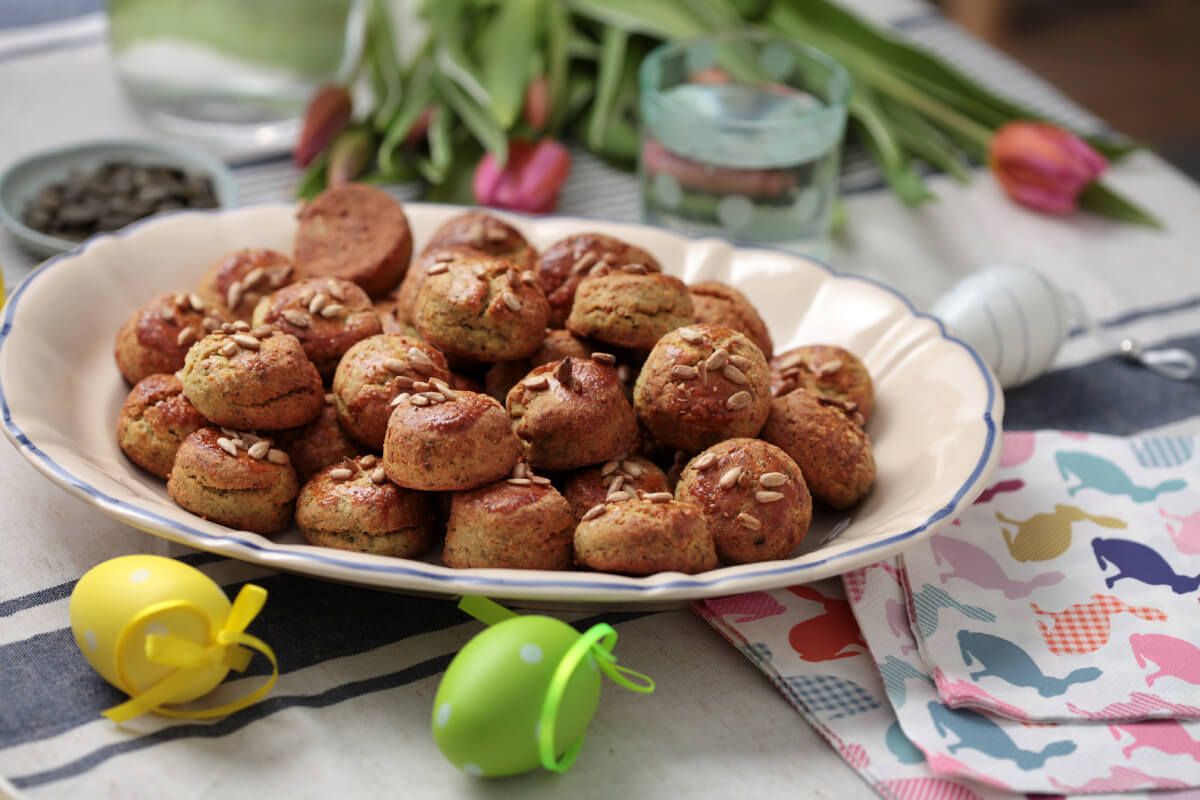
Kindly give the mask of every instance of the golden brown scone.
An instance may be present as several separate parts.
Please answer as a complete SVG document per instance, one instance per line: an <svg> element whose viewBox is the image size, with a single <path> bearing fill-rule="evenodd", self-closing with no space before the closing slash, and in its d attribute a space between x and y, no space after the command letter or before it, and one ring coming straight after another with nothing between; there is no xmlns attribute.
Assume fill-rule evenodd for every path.
<svg viewBox="0 0 1200 800"><path fill-rule="evenodd" d="M571 357L587 359L592 355L593 348L587 341L576 336L567 330L546 330L546 335L537 351L530 358L511 362L502 362L492 365L485 375L485 385L488 394L503 402L511 389L522 378L526 376L533 367Z"/></svg>
<svg viewBox="0 0 1200 800"><path fill-rule="evenodd" d="M324 468L348 458L355 458L366 453L364 447L347 434L339 423L332 393L327 393L325 405L320 415L306 426L279 432L277 438L278 446L287 452L301 483L306 482Z"/></svg>
<svg viewBox="0 0 1200 800"><path fill-rule="evenodd" d="M169 478L177 450L183 439L208 423L183 395L181 381L174 374L156 374L145 377L135 385L123 404L118 421L117 436L120 449L138 466L163 479Z"/></svg>
<svg viewBox="0 0 1200 800"><path fill-rule="evenodd" d="M424 251L442 247L465 247L513 261L520 270L535 269L537 261L537 252L516 228L493 214L483 211L470 211L447 220L434 232Z"/></svg>
<svg viewBox="0 0 1200 800"><path fill-rule="evenodd" d="M384 190L363 183L348 183L327 189L302 208L298 215L299 224L294 245L296 266L300 277L336 277L356 283L372 297L382 297L398 285L404 275L412 255L413 242L408 220L400 204Z"/></svg>
<svg viewBox="0 0 1200 800"><path fill-rule="evenodd" d="M298 281L263 298L255 309L252 320L253 326L272 325L297 338L324 379L331 379L344 352L357 342L382 332L382 326L370 299L362 289L352 282L334 278L316 278Z"/></svg>
<svg viewBox="0 0 1200 800"><path fill-rule="evenodd" d="M593 232L570 235L550 245L542 254L538 269L539 282L550 303L550 326L557 328L562 327L570 313L578 284L589 275L627 268L640 272L662 272L661 265L648 251L611 236Z"/></svg>
<svg viewBox="0 0 1200 800"><path fill-rule="evenodd" d="M532 271L519 271L513 262L494 256L466 256L428 268L416 300L414 323L423 338L441 350L453 363L488 363L526 358L538 349L543 338L549 306Z"/></svg>
<svg viewBox="0 0 1200 800"><path fill-rule="evenodd" d="M739 564L786 558L802 540L811 523L812 501L801 470L791 458L778 447L758 439L736 438L718 443L691 460L683 471L675 492L676 500L696 504L704 515L721 562Z"/></svg>
<svg viewBox="0 0 1200 800"><path fill-rule="evenodd" d="M634 403L639 417L660 444L688 452L696 452L727 438L757 436L768 415L770 406L770 375L767 363L759 348L744 335L730 328L714 324L698 323L671 332L662 337L644 364L634 390Z"/></svg>
<svg viewBox="0 0 1200 800"><path fill-rule="evenodd" d="M296 508L296 525L310 544L352 551L403 558L415 558L426 552L432 544L432 512L429 495L399 487L387 480L378 458L372 454L329 465L305 484L300 493Z"/></svg>
<svg viewBox="0 0 1200 800"><path fill-rule="evenodd" d="M295 278L294 266L290 257L277 251L264 248L246 248L224 256L212 265L201 279L196 291L206 302L224 312L223 319L249 321L256 305L262 297L291 283Z"/></svg>
<svg viewBox="0 0 1200 800"><path fill-rule="evenodd" d="M486 255L486 251L471 247L450 245L446 246L431 245L426 247L413 262L400 286L393 295L392 316L399 330L386 332L404 333L403 327L410 327L415 331L413 321L417 297L431 267L440 270L439 264L452 262L459 259L476 258Z"/></svg>
<svg viewBox="0 0 1200 800"><path fill-rule="evenodd" d="M444 357L437 349L419 340L392 334L382 334L365 339L351 347L342 358L335 373L332 387L339 420L349 434L374 451L381 451L394 398L403 392L431 390L430 380L450 381L451 376Z"/></svg>
<svg viewBox="0 0 1200 800"><path fill-rule="evenodd" d="M324 392L320 376L295 337L272 328L250 328L245 322L239 322L208 335L189 350L181 375L185 395L203 416L219 426L241 429L281 430L307 424L319 415L324 404Z"/></svg>
<svg viewBox="0 0 1200 800"><path fill-rule="evenodd" d="M813 496L838 509L855 505L869 490L875 478L875 465L869 438L861 426L862 416L837 401L817 396L804 391L795 391L772 400L770 415L762 431L762 438L784 450L798 465Z"/></svg>
<svg viewBox="0 0 1200 800"><path fill-rule="evenodd" d="M170 498L183 508L206 519L235 528L261 533L270 533L286 529L291 522L295 499L299 490L297 478L284 452L272 447L270 439L261 439L251 434L204 427L189 435L179 447L167 487Z"/></svg>
<svg viewBox="0 0 1200 800"><path fill-rule="evenodd" d="M649 352L665 333L693 322L694 318L691 297L682 281L672 276L655 273L640 274L621 271L586 278L576 289L574 302L566 323L566 328L577 335L620 347Z"/></svg>
<svg viewBox="0 0 1200 800"><path fill-rule="evenodd" d="M400 395L388 424L383 451L383 462L388 477L400 486L427 491L455 491L475 488L495 481L509 474L521 455L520 443L513 434L508 416L498 402L485 395L451 390L444 384L436 391Z"/></svg>
<svg viewBox="0 0 1200 800"><path fill-rule="evenodd" d="M537 478L540 483L532 483L530 477L518 477L453 495L443 554L444 564L456 568L499 568L561 570L569 569L572 563L572 538L575 522L567 502L545 478Z"/></svg>
<svg viewBox="0 0 1200 800"><path fill-rule="evenodd" d="M509 392L506 405L509 413L514 418L513 430L523 445L526 457L533 466L550 470L569 470L621 457L632 449L637 439L637 420L632 407L626 398L614 367L593 357L589 359L568 358L536 367Z"/></svg>
<svg viewBox="0 0 1200 800"><path fill-rule="evenodd" d="M174 373L183 367L188 348L209 332L218 329L227 318L222 309L213 306L196 294L177 293L160 295L133 313L117 332L114 351L118 367L127 382L134 384L153 374Z"/></svg>
<svg viewBox="0 0 1200 800"><path fill-rule="evenodd" d="M718 565L712 537L708 532L704 517L695 505L671 501L669 493L645 495L645 499L632 499L598 505L585 514L574 533L575 562L595 570L636 575L647 575L668 571L675 571L691 574L715 569Z"/></svg>
<svg viewBox="0 0 1200 800"><path fill-rule="evenodd" d="M588 510L605 501L607 496L618 492L635 493L656 493L668 491L667 479L662 470L651 461L641 456L632 455L623 459L613 460L601 465L577 471L568 477L563 493L570 504L575 519L579 520Z"/></svg>
<svg viewBox="0 0 1200 800"><path fill-rule="evenodd" d="M873 382L864 364L857 356L841 347L829 345L808 345L789 350L772 359L772 396L777 397L799 389L804 389L814 394L854 404L865 420L869 420L874 408Z"/></svg>
<svg viewBox="0 0 1200 800"><path fill-rule="evenodd" d="M772 357L773 343L767 326L750 300L740 291L729 285L716 281L707 281L690 285L689 290L692 298L695 316L698 322L719 324L741 332L757 345L768 360Z"/></svg>

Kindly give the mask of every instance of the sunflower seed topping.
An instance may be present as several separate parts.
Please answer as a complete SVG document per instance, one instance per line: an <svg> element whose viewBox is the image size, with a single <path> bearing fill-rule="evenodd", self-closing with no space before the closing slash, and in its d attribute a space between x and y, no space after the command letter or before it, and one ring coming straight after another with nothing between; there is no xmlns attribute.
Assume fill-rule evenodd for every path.
<svg viewBox="0 0 1200 800"><path fill-rule="evenodd" d="M285 465L289 463L289 458L286 452L280 449L270 448L267 454L267 460L271 463L278 465Z"/></svg>
<svg viewBox="0 0 1200 800"><path fill-rule="evenodd" d="M328 295L322 292L317 292L307 306L310 314L319 314L329 301Z"/></svg>
<svg viewBox="0 0 1200 800"><path fill-rule="evenodd" d="M631 460L624 460L621 464L621 471L631 478L636 478L641 476L645 472L642 466Z"/></svg>
<svg viewBox="0 0 1200 800"><path fill-rule="evenodd" d="M518 462L512 469L511 477L516 478L524 478L530 476L530 467L524 462Z"/></svg>
<svg viewBox="0 0 1200 800"><path fill-rule="evenodd" d="M616 356L612 354L604 352L593 352L591 355L591 359L596 362L607 365L612 365L616 363Z"/></svg>
<svg viewBox="0 0 1200 800"><path fill-rule="evenodd" d="M382 363L385 369L390 372L396 374L401 374L407 370L407 364L402 360L395 358L387 358Z"/></svg>
<svg viewBox="0 0 1200 800"><path fill-rule="evenodd" d="M753 365L751 361L744 356L731 354L729 357L729 363L743 371L750 371Z"/></svg>
<svg viewBox="0 0 1200 800"><path fill-rule="evenodd" d="M162 306L159 311L160 318L166 321L172 321L174 318L174 310L167 306Z"/></svg>
<svg viewBox="0 0 1200 800"><path fill-rule="evenodd" d="M236 309L241 302L243 291L242 285L240 281L235 281L227 288L226 299L226 305L231 309Z"/></svg>
<svg viewBox="0 0 1200 800"><path fill-rule="evenodd" d="M701 455L693 462L693 466L698 470L705 470L710 468L716 463L717 459L716 454L709 452Z"/></svg>
<svg viewBox="0 0 1200 800"><path fill-rule="evenodd" d="M447 398L439 392L433 391L424 391L420 395L428 399L434 404L442 402Z"/></svg>
<svg viewBox="0 0 1200 800"><path fill-rule="evenodd" d="M520 281L531 286L537 284L537 276L532 270L527 270L520 273Z"/></svg>
<svg viewBox="0 0 1200 800"><path fill-rule="evenodd" d="M627 491L621 490L609 493L606 497L606 502L611 502L613 503L626 501L632 499L633 495Z"/></svg>
<svg viewBox="0 0 1200 800"><path fill-rule="evenodd" d="M248 449L248 453L250 457L256 460L262 460L267 456L271 448L270 440L262 439L251 445Z"/></svg>
<svg viewBox="0 0 1200 800"><path fill-rule="evenodd" d="M631 263L624 265L621 269L625 272L635 274L647 274L649 270L645 264L639 263Z"/></svg>
<svg viewBox="0 0 1200 800"><path fill-rule="evenodd" d="M341 481L349 479L354 475L351 469L344 467L339 467L331 470L329 473L330 478L336 481Z"/></svg>
<svg viewBox="0 0 1200 800"><path fill-rule="evenodd" d="M219 329L221 325L220 321L212 317L205 317L202 322L203 329L208 332L214 332Z"/></svg>
<svg viewBox="0 0 1200 800"><path fill-rule="evenodd" d="M723 348L716 348L706 361L706 365L709 370L713 371L721 369L727 363L729 355L728 351Z"/></svg>
<svg viewBox="0 0 1200 800"><path fill-rule="evenodd" d="M788 482L789 478L786 474L779 472L768 472L762 474L759 479L759 483L763 486L770 489L777 488Z"/></svg>
<svg viewBox="0 0 1200 800"><path fill-rule="evenodd" d="M405 392L399 394L390 401L389 405L393 407L397 406L406 401L411 397L410 393Z"/></svg>
<svg viewBox="0 0 1200 800"><path fill-rule="evenodd" d="M377 462L376 456L369 454L359 459L359 464L364 468L368 469L374 467Z"/></svg>
<svg viewBox="0 0 1200 800"><path fill-rule="evenodd" d="M633 376L632 369L626 364L620 364L617 369L617 373L618 379L625 384L629 384Z"/></svg>
<svg viewBox="0 0 1200 800"><path fill-rule="evenodd" d="M369 477L372 482L377 485L382 485L386 480L386 473L383 467L375 467L371 472Z"/></svg>
<svg viewBox="0 0 1200 800"><path fill-rule="evenodd" d="M434 366L428 355L419 348L415 347L409 347L408 354L409 358L415 368L420 372L427 375L433 372Z"/></svg>
<svg viewBox="0 0 1200 800"><path fill-rule="evenodd" d="M588 271L597 260L596 254L591 251L586 252L575 261L571 268L572 273L578 274L582 274Z"/></svg>
<svg viewBox="0 0 1200 800"><path fill-rule="evenodd" d="M507 308L512 311L519 311L522 307L521 300L515 295L510 292L505 291L500 294L500 298Z"/></svg>
<svg viewBox="0 0 1200 800"><path fill-rule="evenodd" d="M251 327L249 323L243 320L239 320L232 323L232 327L234 331L242 332L246 332L250 331Z"/></svg>
<svg viewBox="0 0 1200 800"><path fill-rule="evenodd" d="M589 521L598 517L604 514L606 509L604 504L603 503L592 506L581 518L581 521Z"/></svg>
<svg viewBox="0 0 1200 800"><path fill-rule="evenodd" d="M431 377L429 381L432 387L438 391L448 399L455 399L458 395L447 382L439 378Z"/></svg>
<svg viewBox="0 0 1200 800"><path fill-rule="evenodd" d="M760 490L755 493L755 501L762 504L767 504L776 502L784 498L784 494L778 491L764 490Z"/></svg>
<svg viewBox="0 0 1200 800"><path fill-rule="evenodd" d="M236 333L230 338L240 346L250 350L259 350L261 344L259 340L250 334L244 333Z"/></svg>
<svg viewBox="0 0 1200 800"><path fill-rule="evenodd" d="M688 381L696 379L698 375L698 370L694 366L679 364L675 364L671 369L670 373L673 379Z"/></svg>
<svg viewBox="0 0 1200 800"><path fill-rule="evenodd" d="M176 340L177 345L183 346L194 342L196 338L196 334L194 329L190 327L185 327L180 330Z"/></svg>
<svg viewBox="0 0 1200 800"><path fill-rule="evenodd" d="M727 490L733 488L739 481L743 473L743 468L740 466L734 466L722 474L719 480L719 488Z"/></svg>
<svg viewBox="0 0 1200 800"><path fill-rule="evenodd" d="M644 494L642 498L644 500L655 503L664 503L672 501L674 498L670 492L655 492Z"/></svg>
<svg viewBox="0 0 1200 800"><path fill-rule="evenodd" d="M345 310L345 306L339 303L332 303L321 309L321 316L327 319L332 319L341 316Z"/></svg>
<svg viewBox="0 0 1200 800"><path fill-rule="evenodd" d="M236 343L232 341L227 341L219 348L219 353L224 356L231 358L239 352L239 349Z"/></svg>
<svg viewBox="0 0 1200 800"><path fill-rule="evenodd" d="M432 403L429 398L420 394L413 395L409 398L409 402L414 406L423 407L428 406Z"/></svg>
<svg viewBox="0 0 1200 800"><path fill-rule="evenodd" d="M509 415L513 418L519 418L523 416L525 412L525 406L522 404L514 402L509 409Z"/></svg>
<svg viewBox="0 0 1200 800"><path fill-rule="evenodd" d="M813 371L818 377L832 374L841 370L844 365L842 360L838 359L834 359L818 365Z"/></svg>
<svg viewBox="0 0 1200 800"><path fill-rule="evenodd" d="M188 301L192 310L198 312L203 312L205 308L204 300L196 293L190 293L188 296Z"/></svg>
<svg viewBox="0 0 1200 800"><path fill-rule="evenodd" d="M173 297L174 305L182 309L187 307L188 303L188 295L184 293L176 293Z"/></svg>
<svg viewBox="0 0 1200 800"><path fill-rule="evenodd" d="M753 531L757 531L761 529L762 525L761 521L755 517L747 513L743 512L736 517L736 521L746 528Z"/></svg>
<svg viewBox="0 0 1200 800"><path fill-rule="evenodd" d="M310 317L302 311L294 309L286 309L281 314L282 318L287 322L295 327L304 328L310 327L311 321Z"/></svg>
<svg viewBox="0 0 1200 800"><path fill-rule="evenodd" d="M743 390L735 393L727 399L726 404L727 408L731 410L739 410L746 407L752 403L753 399L752 395L747 391Z"/></svg>
<svg viewBox="0 0 1200 800"><path fill-rule="evenodd" d="M392 380L391 384L393 388L400 389L409 389L413 388L415 381L410 377L402 375L397 375Z"/></svg>
<svg viewBox="0 0 1200 800"><path fill-rule="evenodd" d="M326 285L326 292L335 299L341 302L345 302L345 290L343 285L334 280L329 280Z"/></svg>
<svg viewBox="0 0 1200 800"><path fill-rule="evenodd" d="M487 268L483 264L477 263L473 265L471 270L473 275L477 278L481 279L485 279L487 274Z"/></svg>
<svg viewBox="0 0 1200 800"><path fill-rule="evenodd" d="M231 439L224 437L218 437L217 442L218 446L229 455L235 457L238 455L238 449Z"/></svg>
<svg viewBox="0 0 1200 800"><path fill-rule="evenodd" d="M414 381L411 387L415 393L424 393L429 391L432 389L432 385L425 381Z"/></svg>
<svg viewBox="0 0 1200 800"><path fill-rule="evenodd" d="M562 386L567 389L574 389L574 381L572 373L573 366L571 356L563 359L555 370L555 377Z"/></svg>
<svg viewBox="0 0 1200 800"><path fill-rule="evenodd" d="M522 477L507 478L507 483L514 485L525 486L531 485L532 481L528 478Z"/></svg>
<svg viewBox="0 0 1200 800"><path fill-rule="evenodd" d="M539 391L547 389L549 385L548 377L544 374L540 374L523 380L522 383L526 388L535 391Z"/></svg>
<svg viewBox="0 0 1200 800"><path fill-rule="evenodd" d="M604 480L606 488L606 492L610 493L621 490L623 488L625 481L625 476L620 474L613 474Z"/></svg>
<svg viewBox="0 0 1200 800"><path fill-rule="evenodd" d="M261 282L265 275L263 268L259 267L251 270L242 278L242 282L244 289L251 289Z"/></svg>
<svg viewBox="0 0 1200 800"><path fill-rule="evenodd" d="M727 364L722 370L722 374L726 379L735 384L744 385L748 383L748 379L744 372L731 364Z"/></svg>
<svg viewBox="0 0 1200 800"><path fill-rule="evenodd" d="M426 271L426 276L438 275L447 272L449 268L449 261L439 261L431 265Z"/></svg>
<svg viewBox="0 0 1200 800"><path fill-rule="evenodd" d="M678 334L687 342L691 344L699 344L703 342L704 338L702 332L692 328L678 328Z"/></svg>
<svg viewBox="0 0 1200 800"><path fill-rule="evenodd" d="M619 469L620 465L620 462L616 460L606 462L601 469L601 476L607 476Z"/></svg>
<svg viewBox="0 0 1200 800"><path fill-rule="evenodd" d="M530 478L531 482L536 485L547 486L552 484L552 481L548 478L541 476L531 475Z"/></svg>

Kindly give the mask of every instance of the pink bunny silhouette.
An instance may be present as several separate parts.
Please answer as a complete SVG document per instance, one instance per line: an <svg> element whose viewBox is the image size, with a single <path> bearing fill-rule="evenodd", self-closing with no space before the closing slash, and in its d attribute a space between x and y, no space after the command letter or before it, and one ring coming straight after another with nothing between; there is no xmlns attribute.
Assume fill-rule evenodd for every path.
<svg viewBox="0 0 1200 800"><path fill-rule="evenodd" d="M1186 554L1200 554L1200 510L1186 516L1174 515L1159 506L1160 516L1167 520L1166 525L1168 531L1178 550ZM1178 522L1179 526L1171 525L1171 520Z"/></svg>
<svg viewBox="0 0 1200 800"><path fill-rule="evenodd" d="M1122 753L1127 759L1139 748L1150 748L1168 755L1190 755L1194 761L1200 762L1200 740L1192 739L1185 727L1177 720L1166 719L1125 724L1110 725L1109 728L1114 738L1120 740L1122 732L1129 734L1134 740L1122 749Z"/></svg>
<svg viewBox="0 0 1200 800"><path fill-rule="evenodd" d="M1019 465L1032 458L1035 447L1035 434L1030 431L1020 431L1004 433L1003 446L999 464L1002 469Z"/></svg>
<svg viewBox="0 0 1200 800"><path fill-rule="evenodd" d="M1154 663L1158 668L1157 672L1146 676L1147 685L1151 687L1156 679L1166 676L1175 677L1192 684L1200 684L1200 649L1187 641L1163 634L1147 634L1135 633L1130 636L1129 642L1138 666L1144 668L1147 661Z"/></svg>

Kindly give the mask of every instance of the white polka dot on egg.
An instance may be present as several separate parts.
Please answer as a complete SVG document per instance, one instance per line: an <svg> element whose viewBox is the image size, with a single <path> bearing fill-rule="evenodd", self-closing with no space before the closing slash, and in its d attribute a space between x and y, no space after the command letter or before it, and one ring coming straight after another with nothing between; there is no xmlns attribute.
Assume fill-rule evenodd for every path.
<svg viewBox="0 0 1200 800"><path fill-rule="evenodd" d="M150 570L143 568L131 572L130 579L131 583L141 583L146 581L151 577Z"/></svg>
<svg viewBox="0 0 1200 800"><path fill-rule="evenodd" d="M529 643L522 646L519 651L521 659L527 663L534 664L539 663L543 658L543 651L537 644Z"/></svg>
<svg viewBox="0 0 1200 800"><path fill-rule="evenodd" d="M448 723L450 719L452 710L450 703L444 703L437 709L435 721L438 727L445 727Z"/></svg>

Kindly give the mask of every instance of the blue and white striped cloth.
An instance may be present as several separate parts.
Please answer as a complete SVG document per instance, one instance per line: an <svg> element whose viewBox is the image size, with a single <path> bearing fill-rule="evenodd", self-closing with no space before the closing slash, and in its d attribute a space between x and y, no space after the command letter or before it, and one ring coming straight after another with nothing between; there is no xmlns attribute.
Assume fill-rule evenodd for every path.
<svg viewBox="0 0 1200 800"><path fill-rule="evenodd" d="M36 797L449 796L651 796L668 790L677 796L861 796L865 788L745 660L687 611L599 615L618 626L621 659L656 678L660 690L648 698L609 691L580 760L567 776L537 774L481 787L440 760L429 733L432 693L450 657L480 628L443 600L405 597L280 574L206 554L187 553L113 522L50 485L7 446L0 451L0 791ZM850 225L830 258L837 268L876 276L901 288L926 309L954 280L985 264L1003 261L1027 264L1077 293L1111 339L1077 335L1067 344L1054 372L1008 395L1008 428L1066 428L1116 433L1196 431L1200 400L1196 385L1170 382L1118 360L1113 342L1125 335L1200 351L1200 225L1200 189L1151 155L1140 155L1113 172L1114 183L1165 218L1168 232L1155 233L1083 219L1068 223L1040 218L1008 203L985 175L968 188L934 177L942 202L912 212L896 203L867 162L851 160L844 179ZM131 552L171 553L200 568L231 592L250 579L268 589L271 599L251 630L277 647L282 678L268 700L223 720L202 723L145 717L120 730L96 714L120 699L82 660L67 629L66 601L77 576L104 559ZM0 7L0 167L28 152L68 140L104 136L150 136L118 94L106 61L104 27L97 0L6 0ZM1100 123L1029 72L959 31L916 0L855 0L857 8L887 22L999 89L1072 124L1094 127ZM634 179L580 153L559 210L568 214L625 221L638 217ZM289 198L296 175L285 159L244 162L236 170L246 204ZM0 238L0 258L10 285L33 266L6 238ZM1169 448L1147 448L1141 457L1155 461L1176 457ZM595 616L564 615L585 625Z"/></svg>

